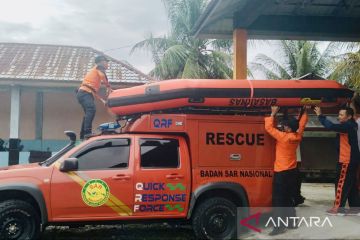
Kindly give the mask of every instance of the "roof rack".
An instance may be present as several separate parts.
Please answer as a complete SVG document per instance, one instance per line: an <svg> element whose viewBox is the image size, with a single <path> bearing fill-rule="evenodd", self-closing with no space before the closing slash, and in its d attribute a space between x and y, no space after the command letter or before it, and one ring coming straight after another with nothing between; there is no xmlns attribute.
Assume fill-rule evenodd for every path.
<svg viewBox="0 0 360 240"><path fill-rule="evenodd" d="M117 120L125 120L138 119L141 115L150 114L189 114L212 115L244 115L263 116L270 113L271 111L270 107L245 108L225 107L185 107L181 108L177 108L160 110L148 112L142 112L134 114L128 115L117 115ZM302 107L297 106L288 106L281 108L292 109L298 109Z"/></svg>

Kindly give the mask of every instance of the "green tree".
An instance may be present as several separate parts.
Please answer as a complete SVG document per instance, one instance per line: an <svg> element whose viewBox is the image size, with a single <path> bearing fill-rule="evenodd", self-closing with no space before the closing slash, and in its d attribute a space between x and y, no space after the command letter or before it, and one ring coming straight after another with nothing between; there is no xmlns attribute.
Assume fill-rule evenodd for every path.
<svg viewBox="0 0 360 240"><path fill-rule="evenodd" d="M347 48L350 52L343 54L340 55L336 57L335 68L334 72L332 73L331 77L338 80L340 82L349 86L357 89L360 90L360 43L353 43L347 45Z"/></svg>
<svg viewBox="0 0 360 240"><path fill-rule="evenodd" d="M192 30L198 18L201 14L205 7L207 2L206 0L163 0L167 13L171 28L170 35L161 37L155 37L151 34L144 40L135 44L131 51L144 49L150 52L156 67L149 73L154 77L160 79L183 78L232 78L232 59L230 54L231 48L231 42L223 40L195 39L192 35Z"/></svg>
<svg viewBox="0 0 360 240"><path fill-rule="evenodd" d="M319 43L312 41L296 41L284 40L278 42L278 51L281 62L279 62L264 54L260 54L256 56L255 61L250 64L250 69L254 72L258 71L264 74L269 79L289 79L298 78L308 73L312 73L324 78L328 78L333 55L338 49L337 44L333 43L328 44L326 48L322 53L319 49Z"/></svg>

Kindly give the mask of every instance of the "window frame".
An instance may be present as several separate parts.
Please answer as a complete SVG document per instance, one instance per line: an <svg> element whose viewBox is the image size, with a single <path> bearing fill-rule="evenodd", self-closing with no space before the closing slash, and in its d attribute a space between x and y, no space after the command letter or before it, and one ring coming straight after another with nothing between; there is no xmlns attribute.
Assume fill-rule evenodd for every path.
<svg viewBox="0 0 360 240"><path fill-rule="evenodd" d="M104 168L84 169L79 169L76 171L87 171L108 170L118 170L129 169L130 158L131 152L131 138L113 138L109 139L105 139L97 140L91 142L79 150L71 154L70 158L75 158L79 160L79 155L80 157L94 150L104 148L108 148L112 146L106 146L106 144L112 143L115 141L122 141L123 139L124 143L123 144L119 143L112 147L125 146L127 146L129 151L128 158L127 167L117 168Z"/></svg>
<svg viewBox="0 0 360 240"><path fill-rule="evenodd" d="M181 158L180 143L179 139L175 138L139 138L139 143L138 141L139 147L139 167L144 170L161 170L180 169L181 167ZM141 153L142 144L147 141L159 141L157 142L164 141L164 140L175 141L177 145L177 166L175 167L158 167L160 166L154 167L143 167L142 164L142 151Z"/></svg>

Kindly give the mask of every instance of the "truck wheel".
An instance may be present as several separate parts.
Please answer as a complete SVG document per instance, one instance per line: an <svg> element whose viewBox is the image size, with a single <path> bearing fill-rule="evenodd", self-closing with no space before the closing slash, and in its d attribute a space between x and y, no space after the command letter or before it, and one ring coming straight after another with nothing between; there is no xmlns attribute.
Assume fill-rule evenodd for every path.
<svg viewBox="0 0 360 240"><path fill-rule="evenodd" d="M38 239L40 227L40 222L38 213L35 210L33 206L26 202L19 200L8 200L0 203L0 239L25 239L29 240L34 239Z"/></svg>
<svg viewBox="0 0 360 240"><path fill-rule="evenodd" d="M196 209L194 213L192 221L193 229L197 238L202 239L231 239L236 238L237 229L236 226L236 205L232 202L224 198L217 197L208 199L201 203Z"/></svg>

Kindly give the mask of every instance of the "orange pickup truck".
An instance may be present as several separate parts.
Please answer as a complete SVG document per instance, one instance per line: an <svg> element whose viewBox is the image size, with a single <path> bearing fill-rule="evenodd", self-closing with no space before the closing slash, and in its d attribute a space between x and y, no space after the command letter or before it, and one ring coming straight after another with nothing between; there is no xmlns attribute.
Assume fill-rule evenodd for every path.
<svg viewBox="0 0 360 240"><path fill-rule="evenodd" d="M235 236L237 227L236 219L237 207L267 207L271 205L272 180L275 143L271 137L265 133L263 116L212 115L188 114L146 114L127 122L121 131L106 133L91 138L76 145L76 135L72 132L65 132L71 139L70 143L55 155L41 163L0 168L0 238L11 239L37 239L45 226L61 224L92 224L151 220L158 221L186 221L192 224L196 237L203 239L229 239Z"/></svg>

